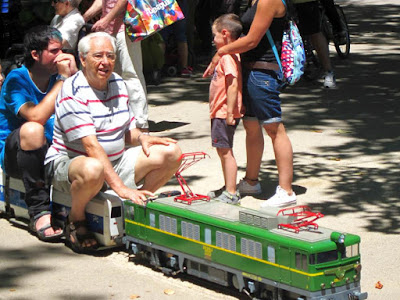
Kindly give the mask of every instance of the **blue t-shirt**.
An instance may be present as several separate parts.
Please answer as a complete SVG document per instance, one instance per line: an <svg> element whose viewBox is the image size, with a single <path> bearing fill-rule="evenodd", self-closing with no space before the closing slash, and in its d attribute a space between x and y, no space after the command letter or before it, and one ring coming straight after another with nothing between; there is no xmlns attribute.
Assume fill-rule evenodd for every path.
<svg viewBox="0 0 400 300"><path fill-rule="evenodd" d="M45 92L40 91L30 77L28 70L24 65L22 67L11 71L7 76L4 82L1 90L0 105L0 164L4 171L4 152L5 140L12 131L20 127L26 120L19 116L18 113L21 107L28 102L31 102L36 105L44 98L54 85L55 81L55 76L51 77L47 91ZM47 122L45 125L45 135L48 142L51 143L53 134L54 114Z"/></svg>

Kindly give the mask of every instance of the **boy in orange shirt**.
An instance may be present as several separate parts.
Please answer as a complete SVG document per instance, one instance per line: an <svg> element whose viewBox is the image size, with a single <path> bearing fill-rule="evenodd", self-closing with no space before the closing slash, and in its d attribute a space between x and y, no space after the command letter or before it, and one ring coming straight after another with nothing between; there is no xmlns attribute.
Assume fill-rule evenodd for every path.
<svg viewBox="0 0 400 300"><path fill-rule="evenodd" d="M217 148L217 152L221 161L225 183L225 187L217 191L210 192L208 196L227 203L238 204L240 200L240 195L236 188L237 165L232 150L234 133L242 115L242 80L240 58L239 54L225 55L220 59L212 77L209 94L211 127L212 146ZM216 19L213 24L212 29L214 37L214 43L217 49L236 40L240 35L242 31L242 26L238 16L234 14L225 14Z"/></svg>

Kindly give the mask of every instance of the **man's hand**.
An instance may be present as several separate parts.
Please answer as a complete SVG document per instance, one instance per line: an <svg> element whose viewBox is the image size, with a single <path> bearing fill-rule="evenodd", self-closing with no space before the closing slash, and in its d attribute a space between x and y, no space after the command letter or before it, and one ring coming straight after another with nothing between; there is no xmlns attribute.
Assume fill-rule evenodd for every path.
<svg viewBox="0 0 400 300"><path fill-rule="evenodd" d="M118 196L124 199L128 199L135 203L140 205L144 205L146 202L147 198L146 196L154 197L156 195L151 192L146 190L137 190L129 188L125 186L116 191L118 195Z"/></svg>
<svg viewBox="0 0 400 300"><path fill-rule="evenodd" d="M65 53L61 53L55 58L55 62L57 65L58 74L62 75L66 77L69 77L75 74L78 70L77 66L76 65L74 56L70 54Z"/></svg>
<svg viewBox="0 0 400 300"><path fill-rule="evenodd" d="M141 145L146 156L150 156L150 147L154 145L158 145L158 144L167 146L172 143L177 143L177 141L171 138L166 138L151 136L144 134L139 134L138 139L138 140Z"/></svg>

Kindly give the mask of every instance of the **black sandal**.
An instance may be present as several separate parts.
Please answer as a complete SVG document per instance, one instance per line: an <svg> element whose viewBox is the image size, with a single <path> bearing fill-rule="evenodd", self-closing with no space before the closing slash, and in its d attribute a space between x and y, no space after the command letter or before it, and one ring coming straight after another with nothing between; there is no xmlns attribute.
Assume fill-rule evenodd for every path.
<svg viewBox="0 0 400 300"><path fill-rule="evenodd" d="M52 242L60 240L63 235L63 231L49 235L46 235L45 232L47 229L52 228L56 231L56 230L61 229L60 228L53 226L51 222L45 225L38 229L36 229L36 225L38 220L42 217L46 215L51 215L51 211L43 211L30 219L29 228L33 233L37 235L38 239L45 242Z"/></svg>
<svg viewBox="0 0 400 300"><path fill-rule="evenodd" d="M95 237L94 233L89 231L86 220L83 220L74 222L70 222L68 217L67 222L65 228L65 235L66 241L68 245L74 252L79 253L92 253L96 251L99 246ZM91 246L83 246L83 243L88 240L92 240L96 241L96 244ZM86 233L82 234L78 233L81 228L85 228ZM72 238L74 241L73 243Z"/></svg>

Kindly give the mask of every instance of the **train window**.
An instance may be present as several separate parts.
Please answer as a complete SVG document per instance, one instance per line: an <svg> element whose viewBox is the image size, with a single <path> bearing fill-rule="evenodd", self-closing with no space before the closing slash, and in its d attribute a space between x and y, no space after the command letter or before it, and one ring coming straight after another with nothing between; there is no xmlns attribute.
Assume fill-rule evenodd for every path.
<svg viewBox="0 0 400 300"><path fill-rule="evenodd" d="M359 244L354 244L356 245L347 246L346 248L345 255L342 257L351 257L358 256L359 254Z"/></svg>
<svg viewBox="0 0 400 300"><path fill-rule="evenodd" d="M218 231L216 233L216 246L219 247L233 251L236 251L236 237L233 235L232 235Z"/></svg>
<svg viewBox="0 0 400 300"><path fill-rule="evenodd" d="M315 254L311 255L310 256L309 260L310 264L319 264L334 261L338 259L338 254L337 250L330 250L332 251L328 251Z"/></svg>
<svg viewBox="0 0 400 300"><path fill-rule="evenodd" d="M205 243L210 244L212 243L211 230L212 229L206 228L205 229Z"/></svg>
<svg viewBox="0 0 400 300"><path fill-rule="evenodd" d="M305 254L297 253L296 251L295 256L295 258L296 268L300 270L307 270L308 266L307 265L307 256Z"/></svg>
<svg viewBox="0 0 400 300"><path fill-rule="evenodd" d="M175 218L167 217L169 216L160 215L159 218L160 229L171 233L177 234L177 221Z"/></svg>
<svg viewBox="0 0 400 300"><path fill-rule="evenodd" d="M262 257L262 247L261 243L250 240L243 238L241 238L241 253L247 255L261 259Z"/></svg>
<svg viewBox="0 0 400 300"><path fill-rule="evenodd" d="M131 219L129 220L134 220L134 207L132 206L126 206L126 218Z"/></svg>
<svg viewBox="0 0 400 300"><path fill-rule="evenodd" d="M121 212L121 207L119 206L117 207L112 207L111 212L111 218L114 218L121 217L122 213Z"/></svg>
<svg viewBox="0 0 400 300"><path fill-rule="evenodd" d="M272 246L268 246L267 250L268 254L268 261L273 262L271 263L275 263L276 259L275 261L275 248Z"/></svg>
<svg viewBox="0 0 400 300"><path fill-rule="evenodd" d="M151 227L155 227L155 214L154 213L150 213L149 217L150 215L150 225Z"/></svg>
<svg viewBox="0 0 400 300"><path fill-rule="evenodd" d="M183 221L182 220L181 225L182 236L199 241L200 239L200 229L199 225L194 224Z"/></svg>

